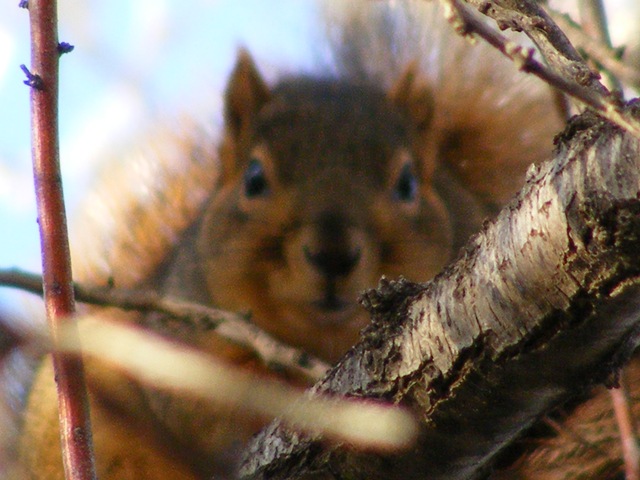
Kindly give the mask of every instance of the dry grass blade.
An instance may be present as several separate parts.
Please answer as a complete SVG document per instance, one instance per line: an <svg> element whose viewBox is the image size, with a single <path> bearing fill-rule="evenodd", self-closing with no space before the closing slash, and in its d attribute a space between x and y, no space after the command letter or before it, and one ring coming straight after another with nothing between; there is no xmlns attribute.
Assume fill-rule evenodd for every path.
<svg viewBox="0 0 640 480"><path fill-rule="evenodd" d="M69 353L79 353L96 358L129 374L139 380L160 389L180 390L218 404L241 406L247 413L267 417L280 417L296 428L337 441L342 441L364 448L388 451L404 448L412 444L417 434L417 425L412 415L404 409L374 402L333 397L313 396L277 381L260 378L222 363L193 349L177 345L140 328L87 317L79 322L79 336L72 330L62 330L58 347Z"/></svg>

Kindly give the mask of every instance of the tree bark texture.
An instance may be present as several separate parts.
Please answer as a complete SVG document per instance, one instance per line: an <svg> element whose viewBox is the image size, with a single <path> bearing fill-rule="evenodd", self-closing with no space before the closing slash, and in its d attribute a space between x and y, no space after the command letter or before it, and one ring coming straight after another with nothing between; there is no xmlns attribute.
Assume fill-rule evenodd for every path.
<svg viewBox="0 0 640 480"><path fill-rule="evenodd" d="M365 294L361 302L372 313L372 321L359 342L313 391L318 394L336 394L369 398L405 405L416 413L421 429L418 442L408 452L384 454L358 451L346 444L329 444L315 435L296 433L277 421L264 430L248 449L242 471L243 478L466 479L486 477L498 455L540 417L593 384L613 379L640 341L640 143L635 137L589 113L572 119L564 133L558 137L554 160L530 170L527 183L516 199L471 240L454 264L428 284L382 281L378 289Z"/></svg>

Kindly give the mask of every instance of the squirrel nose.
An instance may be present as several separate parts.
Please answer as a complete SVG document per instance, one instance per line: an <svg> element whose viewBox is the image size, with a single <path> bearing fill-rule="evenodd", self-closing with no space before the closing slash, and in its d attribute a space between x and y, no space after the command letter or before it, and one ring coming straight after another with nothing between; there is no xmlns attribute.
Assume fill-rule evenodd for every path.
<svg viewBox="0 0 640 480"><path fill-rule="evenodd" d="M306 260L326 277L331 278L346 276L352 271L359 261L361 254L361 249L357 247L349 251L340 250L320 249L314 252L306 245L303 247Z"/></svg>
<svg viewBox="0 0 640 480"><path fill-rule="evenodd" d="M329 210L321 213L316 219L314 230L311 240L303 246L305 260L327 279L333 279L349 275L357 265L361 257L361 249L353 243L348 232L353 223L341 211Z"/></svg>

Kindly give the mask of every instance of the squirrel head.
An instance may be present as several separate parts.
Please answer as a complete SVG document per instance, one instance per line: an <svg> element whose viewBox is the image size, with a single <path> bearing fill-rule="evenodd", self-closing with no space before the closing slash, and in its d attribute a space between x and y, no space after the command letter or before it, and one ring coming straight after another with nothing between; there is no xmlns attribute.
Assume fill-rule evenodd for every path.
<svg viewBox="0 0 640 480"><path fill-rule="evenodd" d="M435 160L429 154L429 126L433 111L431 93L417 84L411 68L389 92L367 85L355 84L339 79L289 78L269 89L248 53L242 51L227 86L225 105L225 136L221 151L222 164L221 187L207 206L196 244L212 302L225 309L251 310L254 323L287 342L326 359L335 360L357 340L358 331L367 323L367 314L356 304L359 293L375 285L383 274L392 277L402 275L416 281L428 280L451 258L452 232L447 210L432 185Z"/></svg>

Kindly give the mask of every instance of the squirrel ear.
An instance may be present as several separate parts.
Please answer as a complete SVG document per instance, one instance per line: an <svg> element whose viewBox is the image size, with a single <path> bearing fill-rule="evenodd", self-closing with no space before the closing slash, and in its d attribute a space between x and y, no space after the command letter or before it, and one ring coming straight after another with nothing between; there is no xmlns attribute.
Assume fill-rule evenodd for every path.
<svg viewBox="0 0 640 480"><path fill-rule="evenodd" d="M435 149L433 143L433 129L429 128L434 117L435 101L431 89L423 82L419 81L417 64L413 62L408 65L405 71L388 93L390 100L403 112L408 116L415 129L415 135L413 139L415 151L419 160L421 175L424 180L424 184L430 184L436 165Z"/></svg>
<svg viewBox="0 0 640 480"><path fill-rule="evenodd" d="M430 125L434 114L434 99L431 90L423 83L418 81L418 67L414 61L406 68L404 73L390 90L389 97L400 109L408 114L416 129L418 134L422 135Z"/></svg>
<svg viewBox="0 0 640 480"><path fill-rule="evenodd" d="M237 136L249 125L253 118L260 109L270 98L270 91L259 73L251 56L245 49L241 49L227 85L225 97L225 120L232 133Z"/></svg>

